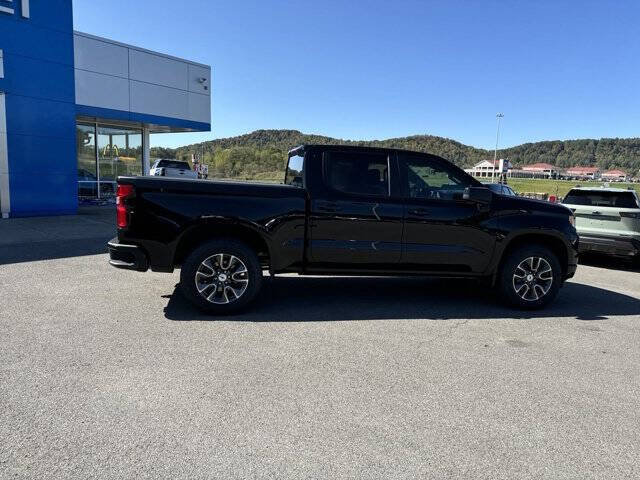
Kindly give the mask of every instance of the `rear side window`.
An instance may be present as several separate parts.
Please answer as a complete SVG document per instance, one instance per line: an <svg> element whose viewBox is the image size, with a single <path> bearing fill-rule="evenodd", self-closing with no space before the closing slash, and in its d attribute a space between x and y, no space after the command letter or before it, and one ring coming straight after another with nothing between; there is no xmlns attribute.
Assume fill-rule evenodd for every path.
<svg viewBox="0 0 640 480"><path fill-rule="evenodd" d="M567 204L591 206L629 208L639 208L637 200L633 192L620 192L604 191L582 190L571 190L564 199L563 203Z"/></svg>
<svg viewBox="0 0 640 480"><path fill-rule="evenodd" d="M188 163L186 162L175 161L169 160L162 160L158 163L157 167L167 168L180 169L185 169L189 170L190 168Z"/></svg>
<svg viewBox="0 0 640 480"><path fill-rule="evenodd" d="M335 190L347 193L363 195L389 196L389 167L388 156L384 154L349 152L331 152L325 155L325 180L327 185Z"/></svg>

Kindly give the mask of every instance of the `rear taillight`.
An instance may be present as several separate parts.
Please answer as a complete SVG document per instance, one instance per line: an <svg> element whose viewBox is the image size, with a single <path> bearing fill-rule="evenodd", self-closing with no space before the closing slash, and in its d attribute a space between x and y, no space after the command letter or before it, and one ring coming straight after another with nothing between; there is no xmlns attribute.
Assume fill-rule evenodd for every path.
<svg viewBox="0 0 640 480"><path fill-rule="evenodd" d="M134 189L133 185L129 185L119 184L117 187L116 200L117 220L117 224L118 228L124 228L128 226L128 214L126 206L124 200L130 196L134 193Z"/></svg>

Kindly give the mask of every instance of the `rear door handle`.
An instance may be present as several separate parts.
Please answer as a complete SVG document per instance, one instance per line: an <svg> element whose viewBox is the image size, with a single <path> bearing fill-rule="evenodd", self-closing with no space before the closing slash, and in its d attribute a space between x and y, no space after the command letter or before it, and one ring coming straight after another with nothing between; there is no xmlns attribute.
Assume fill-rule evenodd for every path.
<svg viewBox="0 0 640 480"><path fill-rule="evenodd" d="M408 213L412 215L419 216L426 216L430 213L429 212L427 209L423 208L417 208L413 209L410 209Z"/></svg>
<svg viewBox="0 0 640 480"><path fill-rule="evenodd" d="M332 213L330 212L337 212L341 210L341 208L337 203L331 202L318 202L316 209L319 211Z"/></svg>

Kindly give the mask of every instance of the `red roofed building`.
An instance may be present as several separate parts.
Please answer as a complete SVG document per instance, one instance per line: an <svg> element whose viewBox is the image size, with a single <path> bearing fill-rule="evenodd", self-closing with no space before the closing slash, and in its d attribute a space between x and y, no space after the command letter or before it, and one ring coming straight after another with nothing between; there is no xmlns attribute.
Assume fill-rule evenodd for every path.
<svg viewBox="0 0 640 480"><path fill-rule="evenodd" d="M621 170L616 169L610 170L603 172L601 176L602 180L613 181L617 181L624 182L628 179L627 173Z"/></svg>
<svg viewBox="0 0 640 480"><path fill-rule="evenodd" d="M521 168L515 168L511 170L509 176L516 178L555 178L559 174L560 170L553 165L546 163L534 163L536 164L522 166Z"/></svg>
<svg viewBox="0 0 640 480"><path fill-rule="evenodd" d="M573 177L579 179L588 179L592 180L595 179L600 178L601 173L599 167L594 167L578 166L576 167L571 167L565 171L566 176Z"/></svg>

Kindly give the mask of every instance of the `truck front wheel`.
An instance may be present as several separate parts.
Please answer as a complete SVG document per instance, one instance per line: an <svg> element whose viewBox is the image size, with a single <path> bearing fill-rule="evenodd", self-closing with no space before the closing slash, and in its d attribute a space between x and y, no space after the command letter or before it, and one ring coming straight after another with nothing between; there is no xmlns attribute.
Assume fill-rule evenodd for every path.
<svg viewBox="0 0 640 480"><path fill-rule="evenodd" d="M213 315L222 315L235 313L243 309L253 301L259 292L262 284L262 271L259 260L255 252L242 242L232 239L216 239L200 246L187 257L182 266L180 278L181 289L186 298L203 310Z"/></svg>
<svg viewBox="0 0 640 480"><path fill-rule="evenodd" d="M560 264L556 256L548 249L540 245L533 244L526 246L521 246L508 253L502 265L497 282L497 286L502 297L509 305L524 309L538 309L550 303L557 295L562 282L562 272Z"/></svg>

